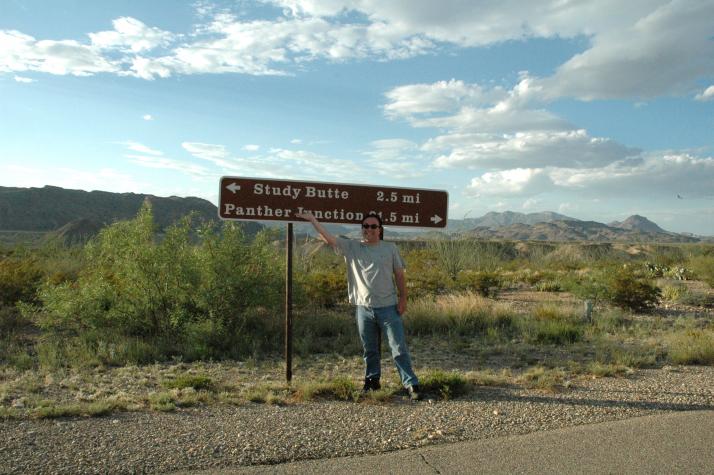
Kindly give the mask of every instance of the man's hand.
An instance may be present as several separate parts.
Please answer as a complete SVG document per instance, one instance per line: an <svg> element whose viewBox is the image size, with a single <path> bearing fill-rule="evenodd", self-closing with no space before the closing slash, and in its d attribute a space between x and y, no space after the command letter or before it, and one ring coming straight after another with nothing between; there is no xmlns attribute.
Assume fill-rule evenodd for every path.
<svg viewBox="0 0 714 475"><path fill-rule="evenodd" d="M306 211L302 213L296 213L295 216L299 218L303 219L309 222L313 223L317 221L313 214L308 211Z"/></svg>
<svg viewBox="0 0 714 475"><path fill-rule="evenodd" d="M407 303L406 298L402 299L401 297L397 305L397 310L400 316L402 316L406 311L407 307Z"/></svg>
<svg viewBox="0 0 714 475"><path fill-rule="evenodd" d="M315 229L319 234L323 241L330 245L331 247L335 248L336 244L336 238L331 234L322 226L314 215L310 211L306 211L302 213L296 213L295 216L299 218L303 219L311 223Z"/></svg>

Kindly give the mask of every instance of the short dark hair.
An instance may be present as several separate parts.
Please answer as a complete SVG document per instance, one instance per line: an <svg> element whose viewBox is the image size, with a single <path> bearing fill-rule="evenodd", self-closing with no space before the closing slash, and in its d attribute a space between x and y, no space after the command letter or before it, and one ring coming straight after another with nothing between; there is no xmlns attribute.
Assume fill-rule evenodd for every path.
<svg viewBox="0 0 714 475"><path fill-rule="evenodd" d="M380 234L379 233L380 240L383 240L384 231L383 224L381 217L375 212L370 212L365 214L363 219L361 223L364 224L365 221L369 218L376 218L379 224Z"/></svg>

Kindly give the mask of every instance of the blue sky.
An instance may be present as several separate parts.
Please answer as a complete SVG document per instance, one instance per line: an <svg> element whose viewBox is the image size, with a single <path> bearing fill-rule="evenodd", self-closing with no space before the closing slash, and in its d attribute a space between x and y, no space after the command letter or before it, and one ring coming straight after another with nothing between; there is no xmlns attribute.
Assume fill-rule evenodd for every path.
<svg viewBox="0 0 714 475"><path fill-rule="evenodd" d="M0 0L0 186L37 187L51 184L68 188L203 197L216 203L219 176L227 175L443 189L450 191L450 218L477 217L489 211L555 211L580 219L608 222L641 213L671 231L714 235L714 0L550 1L385 0L129 1L42 1Z"/></svg>

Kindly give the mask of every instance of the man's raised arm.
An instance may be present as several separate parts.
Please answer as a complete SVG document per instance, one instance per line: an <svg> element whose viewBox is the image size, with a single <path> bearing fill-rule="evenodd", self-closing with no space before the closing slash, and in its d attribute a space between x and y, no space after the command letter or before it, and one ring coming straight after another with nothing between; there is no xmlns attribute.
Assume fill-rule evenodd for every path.
<svg viewBox="0 0 714 475"><path fill-rule="evenodd" d="M304 213L298 213L294 216L296 216L310 222L318 233L323 241L324 241L332 247L335 248L337 243L336 238L323 227L313 215L309 211Z"/></svg>

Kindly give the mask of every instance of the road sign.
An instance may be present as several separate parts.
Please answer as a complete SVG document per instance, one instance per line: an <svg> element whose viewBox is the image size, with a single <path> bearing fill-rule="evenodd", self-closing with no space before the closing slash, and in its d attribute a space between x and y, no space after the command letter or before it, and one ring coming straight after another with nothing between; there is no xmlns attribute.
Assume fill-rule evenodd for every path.
<svg viewBox="0 0 714 475"><path fill-rule="evenodd" d="M359 224L366 213L374 211L380 215L384 224L392 226L427 227L444 228L447 221L448 195L447 191L420 189L313 182L236 177L222 177L220 181L219 206L219 218L226 220L254 220L301 222L295 215L309 210L321 222L334 223Z"/></svg>

